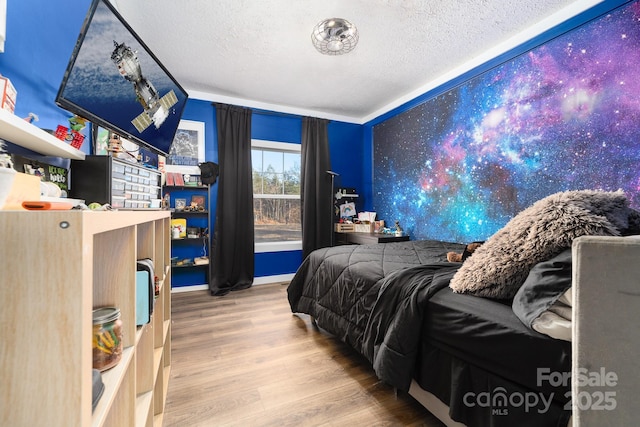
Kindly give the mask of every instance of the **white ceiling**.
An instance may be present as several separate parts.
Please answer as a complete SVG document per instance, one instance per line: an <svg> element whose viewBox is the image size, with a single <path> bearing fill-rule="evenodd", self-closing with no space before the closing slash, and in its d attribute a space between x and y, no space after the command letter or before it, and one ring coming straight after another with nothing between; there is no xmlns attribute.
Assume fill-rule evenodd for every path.
<svg viewBox="0 0 640 427"><path fill-rule="evenodd" d="M192 0L185 1L167 0L143 1L111 0L126 20L171 73L193 98L357 123L364 123L517 45L600 2L596 0ZM356 49L346 55L326 56L316 51L310 39L313 26L325 18L346 18L359 29L360 39Z"/></svg>

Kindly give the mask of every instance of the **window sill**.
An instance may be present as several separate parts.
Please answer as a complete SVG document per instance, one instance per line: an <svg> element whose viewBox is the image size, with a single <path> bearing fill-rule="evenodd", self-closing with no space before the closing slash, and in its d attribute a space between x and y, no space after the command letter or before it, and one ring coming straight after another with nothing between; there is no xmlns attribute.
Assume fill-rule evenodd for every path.
<svg viewBox="0 0 640 427"><path fill-rule="evenodd" d="M284 241L282 242L275 242L255 243L255 247L254 251L255 253L276 252L289 251L302 250L302 241Z"/></svg>

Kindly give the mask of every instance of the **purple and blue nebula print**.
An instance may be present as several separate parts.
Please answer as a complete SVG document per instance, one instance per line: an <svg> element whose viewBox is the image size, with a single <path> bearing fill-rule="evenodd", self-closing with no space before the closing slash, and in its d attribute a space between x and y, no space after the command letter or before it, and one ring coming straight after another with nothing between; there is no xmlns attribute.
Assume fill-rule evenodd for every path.
<svg viewBox="0 0 640 427"><path fill-rule="evenodd" d="M413 238L463 242L486 239L501 228L517 213L542 198L558 191L587 189L624 190L635 208L640 208L640 2L634 2L581 26L470 80L464 84L374 126L374 172L373 205L379 217L391 223L397 219Z"/></svg>

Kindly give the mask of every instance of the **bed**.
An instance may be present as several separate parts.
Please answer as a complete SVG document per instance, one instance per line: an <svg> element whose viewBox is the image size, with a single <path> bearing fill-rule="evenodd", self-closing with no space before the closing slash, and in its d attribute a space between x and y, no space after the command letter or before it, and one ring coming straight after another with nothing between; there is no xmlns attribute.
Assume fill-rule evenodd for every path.
<svg viewBox="0 0 640 427"><path fill-rule="evenodd" d="M565 426L572 416L572 383L568 379L573 367L571 333L572 243L581 236L618 236L638 232L640 215L630 208L623 192L559 192L538 202L518 215L462 263L447 262L447 253L464 251L466 244L426 240L370 245L352 245L318 249L305 259L288 287L288 297L292 312L308 314L318 326L354 348L370 361L377 376L401 392L409 392L448 425L487 426Z"/></svg>

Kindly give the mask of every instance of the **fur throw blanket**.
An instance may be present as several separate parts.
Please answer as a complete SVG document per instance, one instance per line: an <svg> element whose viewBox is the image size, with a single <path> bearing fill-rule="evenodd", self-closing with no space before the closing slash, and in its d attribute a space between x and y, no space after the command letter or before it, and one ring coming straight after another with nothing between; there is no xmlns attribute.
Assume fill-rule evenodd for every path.
<svg viewBox="0 0 640 427"><path fill-rule="evenodd" d="M630 208L627 197L622 190L611 192L587 190L556 193L538 201L515 216L501 229L493 235L466 260L451 280L450 286L456 293L469 293L479 296L500 299L509 299L513 297L527 277L530 270L535 264L553 257L571 246L573 239L583 235L602 235L617 236L622 234L637 221L637 212Z"/></svg>

